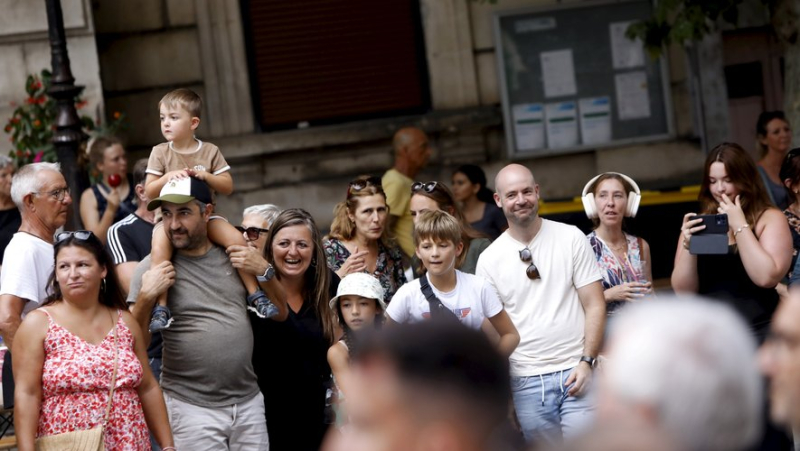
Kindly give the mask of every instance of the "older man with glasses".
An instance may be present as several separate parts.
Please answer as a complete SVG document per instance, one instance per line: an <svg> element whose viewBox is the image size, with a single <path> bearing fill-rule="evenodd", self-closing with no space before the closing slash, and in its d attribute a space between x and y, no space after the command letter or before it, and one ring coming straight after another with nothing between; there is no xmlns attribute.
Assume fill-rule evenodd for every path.
<svg viewBox="0 0 800 451"><path fill-rule="evenodd" d="M34 163L22 167L12 179L11 197L21 214L22 220L19 230L10 241L4 255L4 263L0 277L0 333L6 345L10 348L23 315L39 306L46 298L45 286L54 266L53 237L57 229L65 224L72 200L69 189L57 163Z"/></svg>
<svg viewBox="0 0 800 451"><path fill-rule="evenodd" d="M575 227L539 218L539 187L529 169L513 163L502 169L496 177L494 198L508 220L509 228L492 243L479 257L476 274L491 280L521 337L520 343L510 358L513 398L518 420L527 441L559 442L563 437L573 437L590 424L593 410L590 394L593 367L601 344L605 321L605 306L600 274L592 252L582 232Z"/></svg>

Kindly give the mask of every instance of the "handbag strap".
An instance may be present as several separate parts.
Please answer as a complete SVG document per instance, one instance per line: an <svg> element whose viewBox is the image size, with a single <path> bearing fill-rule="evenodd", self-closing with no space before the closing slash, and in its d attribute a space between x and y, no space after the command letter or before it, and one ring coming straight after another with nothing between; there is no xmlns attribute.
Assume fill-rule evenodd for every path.
<svg viewBox="0 0 800 451"><path fill-rule="evenodd" d="M419 279L420 281L420 288L422 292L429 304L431 316L433 318L452 319L458 321L458 319L454 313L443 304L433 292L428 281L426 274L422 274Z"/></svg>
<svg viewBox="0 0 800 451"><path fill-rule="evenodd" d="M103 428L105 428L109 418L111 410L117 375L118 363L118 356L119 352L118 345L118 329L117 325L120 317L119 309L117 319L118 320L114 321L113 313L110 314L112 318L114 337L114 350L115 354L114 359L114 363L111 384L109 391L109 396L103 423Z"/></svg>

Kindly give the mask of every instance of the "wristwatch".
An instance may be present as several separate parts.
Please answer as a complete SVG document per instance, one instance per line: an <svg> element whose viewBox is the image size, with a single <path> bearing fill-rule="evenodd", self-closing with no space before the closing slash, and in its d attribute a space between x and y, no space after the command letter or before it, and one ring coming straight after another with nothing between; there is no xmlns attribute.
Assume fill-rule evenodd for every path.
<svg viewBox="0 0 800 451"><path fill-rule="evenodd" d="M273 266L267 262L267 266L265 270L263 275L259 275L258 274L257 279L259 283L264 283L270 281L275 275L275 270Z"/></svg>
<svg viewBox="0 0 800 451"><path fill-rule="evenodd" d="M581 356L580 361L581 362L585 362L589 364L590 368L594 368L596 364L596 359L592 357L588 356Z"/></svg>

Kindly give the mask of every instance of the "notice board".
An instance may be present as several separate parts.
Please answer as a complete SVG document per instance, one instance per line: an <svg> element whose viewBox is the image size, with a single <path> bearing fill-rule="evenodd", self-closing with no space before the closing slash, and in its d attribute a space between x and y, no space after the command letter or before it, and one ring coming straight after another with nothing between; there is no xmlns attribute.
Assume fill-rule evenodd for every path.
<svg viewBox="0 0 800 451"><path fill-rule="evenodd" d="M627 0L611 2L588 2L551 7L500 12L494 16L494 30L508 154L512 158L554 155L670 138L674 132L666 59L653 60L644 50L640 41L632 41L624 36L629 23L650 17L653 8L649 1Z"/></svg>

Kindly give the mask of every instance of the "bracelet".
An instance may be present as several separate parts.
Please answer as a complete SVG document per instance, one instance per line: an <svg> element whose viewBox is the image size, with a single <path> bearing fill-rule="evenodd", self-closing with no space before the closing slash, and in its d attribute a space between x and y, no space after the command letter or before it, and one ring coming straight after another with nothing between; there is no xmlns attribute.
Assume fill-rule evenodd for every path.
<svg viewBox="0 0 800 451"><path fill-rule="evenodd" d="M169 447L164 447L160 449L163 451L176 451L176 448L173 446L167 446Z"/></svg>
<svg viewBox="0 0 800 451"><path fill-rule="evenodd" d="M690 249L689 244L685 238L683 240L683 248L687 250L689 250Z"/></svg>
<svg viewBox="0 0 800 451"><path fill-rule="evenodd" d="M749 228L750 227L747 223L745 224L734 231L733 235L734 239L736 238L738 234L742 232L745 228Z"/></svg>

